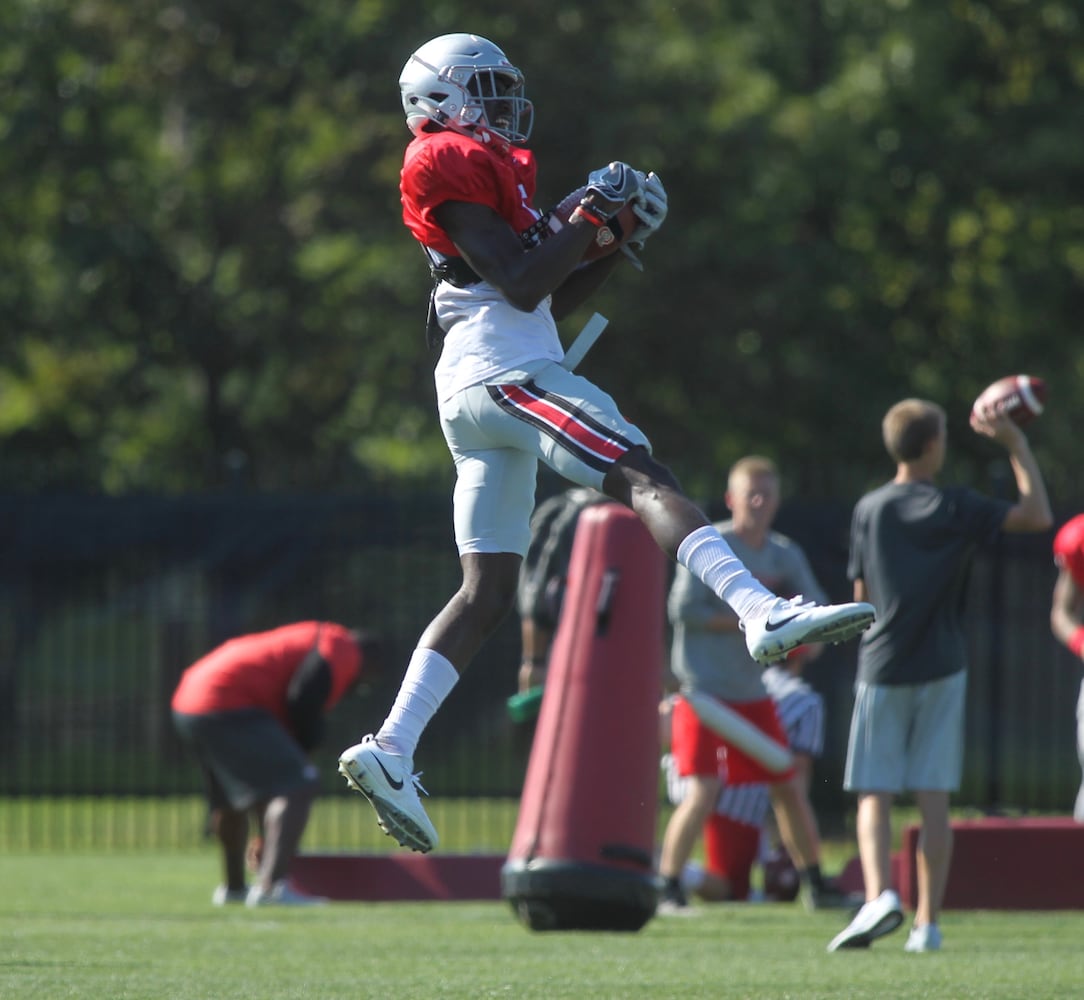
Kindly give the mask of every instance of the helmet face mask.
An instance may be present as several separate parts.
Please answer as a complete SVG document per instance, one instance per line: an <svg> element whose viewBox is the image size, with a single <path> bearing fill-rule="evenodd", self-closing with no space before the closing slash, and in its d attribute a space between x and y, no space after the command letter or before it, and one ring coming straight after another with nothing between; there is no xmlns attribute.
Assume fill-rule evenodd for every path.
<svg viewBox="0 0 1084 1000"><path fill-rule="evenodd" d="M533 105L524 97L524 77L495 44L479 36L467 34L454 34L437 37L419 48L406 63L399 80L403 106L409 128L417 135L430 122L469 134L475 127L485 127L513 143L526 142L533 124Z"/></svg>

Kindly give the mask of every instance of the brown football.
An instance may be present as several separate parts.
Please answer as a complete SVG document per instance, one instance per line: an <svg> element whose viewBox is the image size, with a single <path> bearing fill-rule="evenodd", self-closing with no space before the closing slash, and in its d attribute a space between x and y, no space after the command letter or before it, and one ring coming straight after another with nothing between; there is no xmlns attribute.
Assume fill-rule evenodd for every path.
<svg viewBox="0 0 1084 1000"><path fill-rule="evenodd" d="M583 257L584 261L591 261L610 255L619 249L623 243L627 241L636 227L638 222L629 202L617 212L616 223L613 227L608 225L598 228L595 239L588 247ZM577 189L565 197L553 210L553 218L564 225L587 192L586 186Z"/></svg>
<svg viewBox="0 0 1084 1000"><path fill-rule="evenodd" d="M1047 399L1047 386L1043 379L1022 374L1002 377L991 384L978 396L973 405L972 412L978 415L1004 413L1019 425L1024 425L1042 413Z"/></svg>

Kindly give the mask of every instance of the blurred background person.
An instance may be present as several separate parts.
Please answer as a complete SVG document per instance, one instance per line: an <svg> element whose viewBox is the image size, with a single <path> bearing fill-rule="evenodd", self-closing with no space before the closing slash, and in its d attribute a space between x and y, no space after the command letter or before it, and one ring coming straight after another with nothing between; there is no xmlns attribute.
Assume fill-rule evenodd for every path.
<svg viewBox="0 0 1084 1000"><path fill-rule="evenodd" d="M515 721L529 721L537 715L544 687L550 649L560 618L572 549L580 513L588 507L609 500L604 494L588 487L571 487L538 503L531 518L531 541L520 568L516 597L516 607L520 620L521 658L517 676L517 692L508 701L509 711Z"/></svg>
<svg viewBox="0 0 1084 1000"><path fill-rule="evenodd" d="M778 831L771 828L771 801L767 784L722 787L714 810L704 824L704 865L689 860L684 867L681 878L684 892L707 901L744 900L749 898L753 868L758 861L765 865L764 892L767 898L791 899L803 891L806 908L817 908L806 884L801 883L793 862L778 841ZM825 710L823 697L801 676L808 649L799 646L783 663L770 666L763 673L764 685L775 704L793 756L796 776L808 796L814 764L823 753ZM675 807L684 799L686 779L679 777L673 755L665 753L662 764L669 800ZM668 745L671 707L677 695L665 700L661 712L663 747ZM785 867L794 880L793 888L782 892L778 870Z"/></svg>
<svg viewBox="0 0 1084 1000"><path fill-rule="evenodd" d="M184 672L170 702L176 730L196 754L205 777L212 830L220 843L225 881L212 894L215 905L244 902L248 905L303 905L326 901L300 893L288 883L289 868L301 841L318 787L318 771L308 756L322 742L325 715L344 695L375 678L383 658L379 639L332 622L304 621L234 638L213 649ZM257 869L254 885L246 886L246 846L249 842L251 816L259 840L249 851L247 862Z"/></svg>
<svg viewBox="0 0 1084 1000"><path fill-rule="evenodd" d="M1058 573L1053 592L1050 620L1054 636L1079 660L1084 658L1084 513L1074 517L1059 529L1052 544ZM1082 682L1076 708L1077 726L1077 755L1084 770L1084 680ZM1073 815L1077 822L1084 823L1084 781L1082 781L1075 802Z"/></svg>
<svg viewBox="0 0 1084 1000"><path fill-rule="evenodd" d="M794 766L777 774L722 738L699 719L684 697L673 704L671 747L678 775L686 780L686 794L666 825L659 860L659 873L663 881L660 912L676 912L688 905L681 874L705 823L715 810L724 778L727 786L766 784L782 841L800 873L804 898L811 909L846 906L845 896L821 874L819 829L808 796L807 782ZM787 738L777 710L765 686L762 666L750 657L736 615L684 567L678 567L668 598L668 615L673 628L671 670L683 693L698 692L723 702L780 745L787 746ZM732 517L715 525L747 568L764 586L776 592L823 604L826 598L801 548L792 540L770 529L780 505L780 478L774 462L763 456L747 456L736 462L729 472L726 502ZM806 646L805 659L820 655L821 644Z"/></svg>

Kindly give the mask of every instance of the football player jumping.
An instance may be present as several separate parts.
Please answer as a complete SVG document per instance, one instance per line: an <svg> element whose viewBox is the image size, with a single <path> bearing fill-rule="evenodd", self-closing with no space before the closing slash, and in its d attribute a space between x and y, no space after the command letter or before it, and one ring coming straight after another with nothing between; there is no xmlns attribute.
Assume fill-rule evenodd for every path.
<svg viewBox="0 0 1084 1000"><path fill-rule="evenodd" d="M435 282L430 301L429 333L443 344L435 372L439 419L458 474L454 494L454 530L462 568L462 585L421 635L392 708L379 730L343 752L338 769L374 805L381 827L402 845L425 853L437 845L438 835L421 803L412 759L421 734L481 645L514 604L519 567L529 542L538 460L575 483L597 489L635 511L662 549L711 587L740 616L752 657L765 663L804 643L844 641L870 625L875 609L865 602L823 607L779 598L756 581L666 467L653 458L647 436L624 418L609 394L562 366L563 351L555 322L584 302L628 255L616 252L584 264L584 253L629 202L639 226L615 240L639 251L667 217L667 193L658 177L617 161L590 173L581 203L560 227L533 206L537 162L524 144L530 135L534 108L524 95L524 76L491 40L462 32L435 38L410 55L399 79L403 106L413 139L406 149L400 184L404 223L426 252Z"/></svg>

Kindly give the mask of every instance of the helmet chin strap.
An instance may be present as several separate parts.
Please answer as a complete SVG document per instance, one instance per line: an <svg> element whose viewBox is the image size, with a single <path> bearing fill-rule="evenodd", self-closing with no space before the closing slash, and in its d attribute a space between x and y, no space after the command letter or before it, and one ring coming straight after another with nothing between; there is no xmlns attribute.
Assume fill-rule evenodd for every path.
<svg viewBox="0 0 1084 1000"><path fill-rule="evenodd" d="M491 128L486 124L477 124L465 125L441 110L436 103L426 98L418 98L414 102L415 106L427 114L430 120L437 125L487 145L492 145L506 151L512 145L509 141Z"/></svg>

